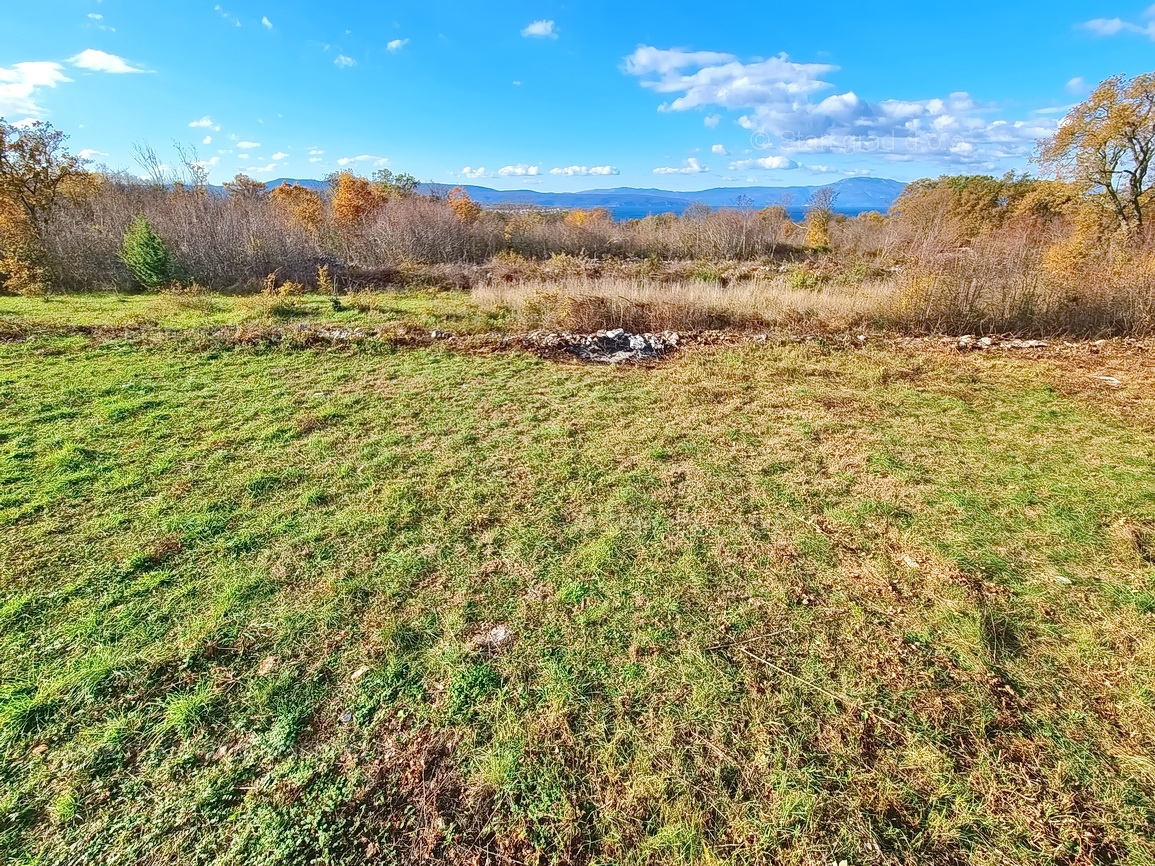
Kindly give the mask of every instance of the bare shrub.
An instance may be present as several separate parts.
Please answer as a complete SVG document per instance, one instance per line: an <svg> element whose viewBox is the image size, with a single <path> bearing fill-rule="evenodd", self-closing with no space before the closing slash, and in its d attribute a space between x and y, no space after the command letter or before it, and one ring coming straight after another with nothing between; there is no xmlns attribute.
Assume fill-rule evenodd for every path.
<svg viewBox="0 0 1155 866"><path fill-rule="evenodd" d="M315 276L315 261L322 253L315 239L303 226L281 219L266 199L217 194L207 189L173 189L116 177L105 179L98 193L54 213L46 238L50 252L67 290L87 290L111 287L132 288L132 280L117 255L125 229L138 216L144 216L167 245L181 269L191 279L213 289L257 288L269 273L278 273L282 278L311 284Z"/></svg>

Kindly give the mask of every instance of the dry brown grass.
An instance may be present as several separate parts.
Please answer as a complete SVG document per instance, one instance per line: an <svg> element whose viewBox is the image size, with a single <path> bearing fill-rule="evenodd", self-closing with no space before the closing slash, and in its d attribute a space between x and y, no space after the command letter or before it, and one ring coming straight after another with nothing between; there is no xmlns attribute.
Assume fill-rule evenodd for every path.
<svg viewBox="0 0 1155 866"><path fill-rule="evenodd" d="M715 282L660 283L648 280L571 278L552 281L530 281L515 283L489 283L473 288L473 300L484 310L509 310L523 327L530 329L585 331L622 327L635 332L721 328L755 329L809 322L831 329L842 329L879 318L892 302L895 288L880 281L851 286L828 285L818 291L792 288L786 275L772 279L755 280L725 285Z"/></svg>

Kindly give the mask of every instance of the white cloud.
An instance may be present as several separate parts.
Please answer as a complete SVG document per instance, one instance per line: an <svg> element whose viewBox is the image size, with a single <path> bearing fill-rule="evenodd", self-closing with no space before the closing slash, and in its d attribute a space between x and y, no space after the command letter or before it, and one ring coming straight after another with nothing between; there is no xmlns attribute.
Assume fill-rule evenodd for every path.
<svg viewBox="0 0 1155 866"><path fill-rule="evenodd" d="M223 9L221 5L217 4L214 9L217 13L228 22L232 23L237 27L241 27L242 25L240 20Z"/></svg>
<svg viewBox="0 0 1155 866"><path fill-rule="evenodd" d="M1099 18L1084 22L1082 26L1096 35L1103 36L1110 36L1115 35L1125 30L1128 26L1126 22L1119 18L1107 19Z"/></svg>
<svg viewBox="0 0 1155 866"><path fill-rule="evenodd" d="M18 115L41 117L44 113L44 109L37 101L37 91L43 88L55 88L58 84L72 81L64 73L62 66L58 63L33 61L16 63L11 67L0 67L0 116L10 117Z"/></svg>
<svg viewBox="0 0 1155 866"><path fill-rule="evenodd" d="M78 154L79 158L86 160L91 160L97 157L106 157L110 154L93 149L83 149Z"/></svg>
<svg viewBox="0 0 1155 866"><path fill-rule="evenodd" d="M247 173L254 174L265 174L273 172L277 167L277 163L269 163L268 165L261 167L249 167L243 170Z"/></svg>
<svg viewBox="0 0 1155 866"><path fill-rule="evenodd" d="M217 132L220 132L220 125L215 123L214 122L211 117L206 115L198 120L192 121L187 125L191 128L201 128L210 129Z"/></svg>
<svg viewBox="0 0 1155 866"><path fill-rule="evenodd" d="M696 158L689 158L683 167L661 167L653 169L653 173L657 175L692 174L704 173L709 171L708 167L702 166Z"/></svg>
<svg viewBox="0 0 1155 866"><path fill-rule="evenodd" d="M262 17L261 22L264 27L270 30L274 29L273 28L273 24L268 17Z"/></svg>
<svg viewBox="0 0 1155 866"><path fill-rule="evenodd" d="M257 142L247 141L239 141L236 145L238 149L245 150L254 150L260 148L261 144Z"/></svg>
<svg viewBox="0 0 1155 866"><path fill-rule="evenodd" d="M741 171L746 171L759 169L766 170L792 170L798 168L798 163L788 157L782 156L771 156L763 158L732 161L729 165L730 170Z"/></svg>
<svg viewBox="0 0 1155 866"><path fill-rule="evenodd" d="M214 156L206 160L201 160L194 163L194 165L206 170L217 166L220 162L220 156Z"/></svg>
<svg viewBox="0 0 1155 866"><path fill-rule="evenodd" d="M202 145L208 145L212 143L213 139L211 135L206 135L202 140Z"/></svg>
<svg viewBox="0 0 1155 866"><path fill-rule="evenodd" d="M533 22L521 30L521 36L529 38L539 38L558 39L558 34L555 28L555 22L552 20L538 20Z"/></svg>
<svg viewBox="0 0 1155 866"><path fill-rule="evenodd" d="M729 153L725 146L721 144L714 144L711 148L711 152L716 155L725 156L729 155Z"/></svg>
<svg viewBox="0 0 1155 866"><path fill-rule="evenodd" d="M1085 22L1080 26L1096 36L1107 37L1118 35L1122 33L1143 35L1150 39L1155 40L1155 19L1155 6L1147 9L1143 16L1148 20L1144 23L1126 21L1120 18L1097 18Z"/></svg>
<svg viewBox="0 0 1155 866"><path fill-rule="evenodd" d="M395 52L399 51L407 45L411 41L407 38L402 39L395 39L388 42L386 48L391 52Z"/></svg>
<svg viewBox="0 0 1155 866"><path fill-rule="evenodd" d="M1080 77L1074 77L1066 83L1067 92L1076 95L1081 95L1089 92L1090 88L1084 78Z"/></svg>
<svg viewBox="0 0 1155 866"><path fill-rule="evenodd" d="M708 128L713 129L717 128L722 118L722 116L718 114L712 114L706 116L703 121L704 125Z"/></svg>
<svg viewBox="0 0 1155 866"><path fill-rule="evenodd" d="M576 165L572 166L553 168L548 172L555 176L575 177L596 176L609 176L621 174L619 169L610 165L589 167Z"/></svg>
<svg viewBox="0 0 1155 866"><path fill-rule="evenodd" d="M238 154L238 159L243 160L248 160L251 156L247 153L240 153L242 154Z"/></svg>
<svg viewBox="0 0 1155 866"><path fill-rule="evenodd" d="M103 20L103 15L96 13L88 13L87 18L97 21Z"/></svg>
<svg viewBox="0 0 1155 866"><path fill-rule="evenodd" d="M498 171L498 176L503 177L513 177L536 176L540 173L540 168L535 165L518 164L505 166Z"/></svg>
<svg viewBox="0 0 1155 866"><path fill-rule="evenodd" d="M388 158L365 154L337 159L337 165L344 167L358 163L371 163L376 167L382 167L389 162Z"/></svg>
<svg viewBox="0 0 1155 866"><path fill-rule="evenodd" d="M476 168L472 168L467 166L461 170L460 174L468 179L478 179L485 178L490 176L488 172L484 167Z"/></svg>
<svg viewBox="0 0 1155 866"><path fill-rule="evenodd" d="M1040 138L1049 136L1057 126L1054 120L1039 116L1028 120L990 120L983 116L991 110L977 105L968 93L953 93L947 97L913 101L892 99L871 104L851 91L821 95L834 87L826 79L839 68L828 64L794 62L786 55L745 62L730 54L641 46L626 59L626 72L639 77L643 87L674 98L660 104L659 111L677 112L705 108L720 108L744 112L737 123L754 134L755 147L782 153L821 152L875 153L889 160L900 155L994 170L999 160L1026 158Z"/></svg>
<svg viewBox="0 0 1155 866"><path fill-rule="evenodd" d="M334 61L334 65L340 68L348 68L356 65L356 61L350 57L343 54L338 54Z"/></svg>
<svg viewBox="0 0 1155 866"><path fill-rule="evenodd" d="M132 65L122 57L95 49L87 49L70 58L68 62L77 67L85 70L115 74L140 73L148 71Z"/></svg>
<svg viewBox="0 0 1155 866"><path fill-rule="evenodd" d="M308 161L311 163L318 163L323 162L323 157L310 157Z"/></svg>
<svg viewBox="0 0 1155 866"><path fill-rule="evenodd" d="M282 161L288 158L289 154L279 151L271 155L271 159L275 161Z"/></svg>

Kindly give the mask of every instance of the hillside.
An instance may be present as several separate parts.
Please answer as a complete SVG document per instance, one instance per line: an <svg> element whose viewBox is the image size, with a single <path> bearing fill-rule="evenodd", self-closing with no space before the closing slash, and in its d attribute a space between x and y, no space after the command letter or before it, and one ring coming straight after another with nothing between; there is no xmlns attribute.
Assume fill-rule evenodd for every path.
<svg viewBox="0 0 1155 866"><path fill-rule="evenodd" d="M652 188L633 188L623 187L575 192L548 192L533 190L498 190L484 186L461 185L475 201L486 207L511 206L574 209L607 208L619 219L637 218L652 214L672 212L679 215L696 202L716 207L735 207L745 198L748 206L760 208L772 205L784 205L796 216L812 195L824 186L774 187L770 186L715 188L692 192L677 192ZM851 215L870 210L887 211L905 187L902 182L880 178L856 177L841 180L829 185L837 191L835 210ZM325 181L278 178L268 183L270 189L284 183L296 183L315 189L326 187ZM425 193L450 189L448 184L423 184L421 190Z"/></svg>

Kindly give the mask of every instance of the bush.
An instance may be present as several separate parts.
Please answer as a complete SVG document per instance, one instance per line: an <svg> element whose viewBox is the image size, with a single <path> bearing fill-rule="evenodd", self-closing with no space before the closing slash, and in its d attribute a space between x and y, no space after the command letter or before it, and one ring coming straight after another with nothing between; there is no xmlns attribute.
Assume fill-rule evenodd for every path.
<svg viewBox="0 0 1155 866"><path fill-rule="evenodd" d="M121 259L133 276L144 288L153 289L164 286L174 281L176 277L176 271L172 257L162 238L156 233L145 216L137 216L126 231L122 242Z"/></svg>

